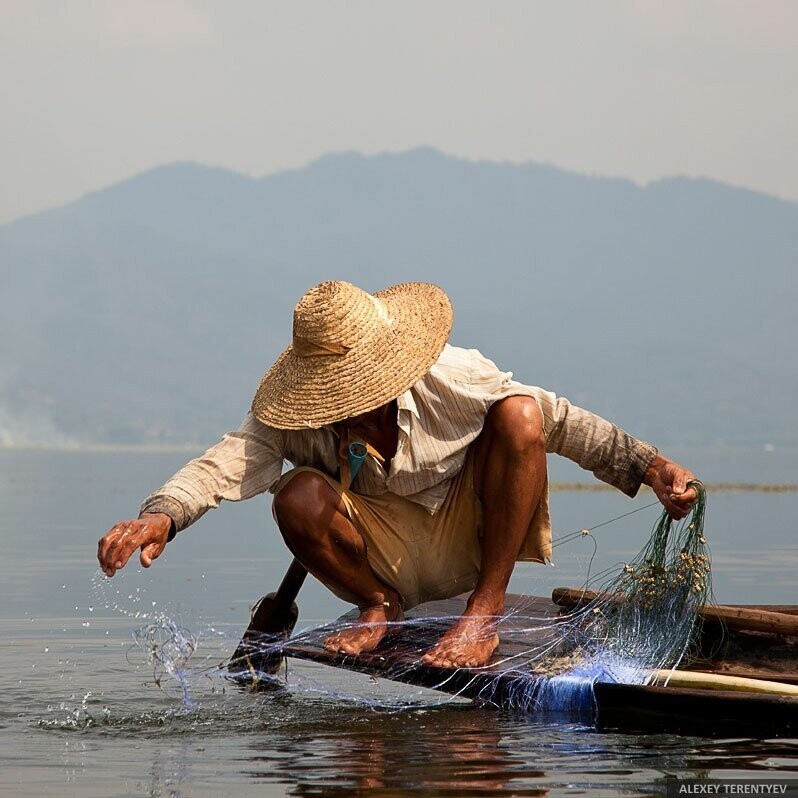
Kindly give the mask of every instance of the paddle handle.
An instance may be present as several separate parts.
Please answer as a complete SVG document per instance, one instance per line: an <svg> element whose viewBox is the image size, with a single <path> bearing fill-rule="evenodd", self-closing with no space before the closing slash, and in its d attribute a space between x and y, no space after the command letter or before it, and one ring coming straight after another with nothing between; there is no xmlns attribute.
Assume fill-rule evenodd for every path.
<svg viewBox="0 0 798 798"><path fill-rule="evenodd" d="M275 603L282 607L289 607L295 600L307 576L308 572L306 568L294 557L274 596Z"/></svg>

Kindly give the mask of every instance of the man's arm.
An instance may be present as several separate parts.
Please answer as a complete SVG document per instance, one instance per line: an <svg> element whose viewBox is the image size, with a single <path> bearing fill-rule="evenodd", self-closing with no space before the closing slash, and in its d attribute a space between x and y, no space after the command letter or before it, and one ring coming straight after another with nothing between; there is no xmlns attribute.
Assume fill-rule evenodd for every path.
<svg viewBox="0 0 798 798"><path fill-rule="evenodd" d="M641 484L649 485L674 519L684 517L697 497L694 490L685 484L695 478L690 471L660 455L654 446L633 437L617 426L595 414L573 405L567 400L541 388L522 384L512 380L512 373L500 371L495 364L476 350L465 350L447 346L430 375L447 379L447 388L464 384L468 387L460 393L457 407L487 412L493 403L513 395L528 395L535 399L542 413L547 452L557 453L574 461L597 477L632 497L636 495ZM468 375L465 382L462 376L464 372Z"/></svg>
<svg viewBox="0 0 798 798"><path fill-rule="evenodd" d="M144 501L138 518L118 523L98 542L98 559L102 569L109 577L123 567L137 549L141 549L140 562L146 568L162 553L167 543L178 532L192 524L210 509L218 506L221 500L236 501L248 498L268 490L275 484L281 475L283 458L282 433L262 424L249 413L239 429L224 436L221 441L199 458L191 461Z"/></svg>
<svg viewBox="0 0 798 798"><path fill-rule="evenodd" d="M642 483L651 487L670 515L677 519L685 517L696 499L696 492L686 484L696 479L692 472L663 456L650 444L635 438L617 426L595 414L570 404L568 400L542 390L538 398L543 410L548 451L568 457L584 468L593 472L596 477L616 487L633 498Z"/></svg>

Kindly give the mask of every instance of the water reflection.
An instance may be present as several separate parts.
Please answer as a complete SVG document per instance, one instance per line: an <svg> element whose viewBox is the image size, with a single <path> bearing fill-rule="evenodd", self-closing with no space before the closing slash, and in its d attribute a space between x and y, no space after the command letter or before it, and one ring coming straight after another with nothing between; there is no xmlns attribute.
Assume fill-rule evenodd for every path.
<svg viewBox="0 0 798 798"><path fill-rule="evenodd" d="M354 714L344 728L339 719L331 717L323 724L315 723L313 738L287 732L277 747L274 738L250 741L250 778L268 780L274 778L274 769L295 786L295 795L350 795L362 790L404 790L421 791L425 794L456 795L484 794L545 795L548 791L535 782L547 776L539 765L514 751L506 742L506 719L497 713L467 707L412 711L387 714L368 710L360 717ZM282 754L275 763L275 748Z"/></svg>
<svg viewBox="0 0 798 798"><path fill-rule="evenodd" d="M639 784L663 789L668 778L720 778L732 772L766 775L798 775L798 741L714 740L666 735L631 735L599 733L583 726L465 706L410 711L393 714L355 710L321 712L315 708L312 736L299 722L277 730L269 723L267 736L248 741L245 772L249 778L266 782L278 779L292 785L292 794L337 796L377 790L389 795L411 790L426 795L459 795L486 794L541 795L583 785L587 794L594 794L599 785L614 794L635 794Z"/></svg>

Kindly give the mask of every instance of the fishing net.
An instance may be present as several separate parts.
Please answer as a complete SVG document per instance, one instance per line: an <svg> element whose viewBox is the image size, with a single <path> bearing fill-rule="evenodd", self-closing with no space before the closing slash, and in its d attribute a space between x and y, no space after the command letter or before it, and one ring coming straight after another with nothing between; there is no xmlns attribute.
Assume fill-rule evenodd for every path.
<svg viewBox="0 0 798 798"><path fill-rule="evenodd" d="M583 709L592 705L592 686L596 681L641 684L651 683L659 671L674 669L688 660L697 649L704 609L711 596L711 561L704 530L706 495L701 483L692 483L698 497L689 517L677 523L665 512L659 517L646 544L636 557L613 572L598 575L584 590L554 590L553 602L573 609L557 619L553 631L551 649L529 659L528 666L534 677L510 704L556 709Z"/></svg>
<svg viewBox="0 0 798 798"><path fill-rule="evenodd" d="M252 642L257 656L248 657L245 669L232 662L235 679L262 687L274 684L275 676L258 672L257 662L272 662L286 650L294 657L305 658L471 698L481 702L525 710L583 711L593 709L593 686L597 681L649 684L657 672L686 663L697 644L703 610L711 595L710 554L704 534L706 495L701 483L693 482L698 497L689 516L678 523L662 512L645 546L634 559L587 579L581 590L556 590L552 602L533 598L517 603L496 622L502 644L488 666L450 671L422 666L421 658L457 619L458 614L439 613L440 604L421 605L405 620L392 624L379 649L356 657L331 653L324 645L330 635L343 629L363 626L356 617L298 632L289 641L269 635Z"/></svg>

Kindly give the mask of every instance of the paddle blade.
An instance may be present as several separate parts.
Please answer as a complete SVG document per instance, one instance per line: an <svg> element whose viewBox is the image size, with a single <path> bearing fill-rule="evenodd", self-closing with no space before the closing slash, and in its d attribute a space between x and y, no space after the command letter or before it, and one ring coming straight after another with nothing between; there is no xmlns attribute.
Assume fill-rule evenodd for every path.
<svg viewBox="0 0 798 798"><path fill-rule="evenodd" d="M256 682L259 674L274 675L280 670L283 658L279 650L275 650L275 644L290 637L298 618L298 608L295 602L288 604L278 600L277 593L270 593L262 598L254 610L250 623L227 666L228 672L245 677L246 680Z"/></svg>

